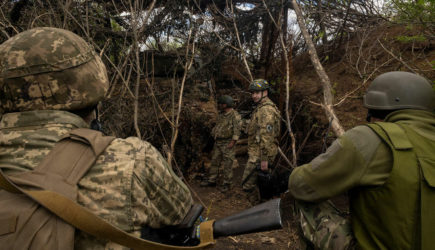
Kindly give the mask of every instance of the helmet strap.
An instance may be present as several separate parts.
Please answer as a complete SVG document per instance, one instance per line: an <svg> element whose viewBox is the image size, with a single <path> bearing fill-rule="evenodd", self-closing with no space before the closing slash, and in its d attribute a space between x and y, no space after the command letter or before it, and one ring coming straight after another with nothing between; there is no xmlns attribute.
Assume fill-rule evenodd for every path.
<svg viewBox="0 0 435 250"><path fill-rule="evenodd" d="M266 97L268 97L266 96L268 95L264 96L264 91L266 90L262 90L261 93L261 97L259 101L260 104L262 100Z"/></svg>
<svg viewBox="0 0 435 250"><path fill-rule="evenodd" d="M371 122L372 118L375 118L379 120L385 120L388 115L397 110L381 110L369 109L367 115L366 120L369 122Z"/></svg>
<svg viewBox="0 0 435 250"><path fill-rule="evenodd" d="M95 119L92 120L90 126L91 129L94 130L102 132L102 125L99 119L98 108L98 106L96 106L94 110L95 110Z"/></svg>
<svg viewBox="0 0 435 250"><path fill-rule="evenodd" d="M370 110L369 109L367 113L366 120L367 122L371 122L372 114Z"/></svg>

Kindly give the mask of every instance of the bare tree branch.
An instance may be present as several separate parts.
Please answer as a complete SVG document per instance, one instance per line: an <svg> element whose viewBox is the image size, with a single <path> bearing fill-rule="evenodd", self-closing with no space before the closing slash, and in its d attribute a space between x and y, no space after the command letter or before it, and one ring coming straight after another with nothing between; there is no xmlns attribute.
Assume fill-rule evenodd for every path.
<svg viewBox="0 0 435 250"><path fill-rule="evenodd" d="M139 55L140 51L139 40L139 35L146 25L151 12L153 10L156 0L153 0L146 13L146 15L140 28L138 30L137 28L140 24L140 13L141 13L139 5L139 1L134 1L134 8L131 1L130 4L130 10L133 17L133 32L134 42L136 73L136 82L134 100L134 115L133 117L134 121L134 125L136 132L137 137L142 138L138 123L138 113L139 97L140 81L142 73Z"/></svg>
<svg viewBox="0 0 435 250"><path fill-rule="evenodd" d="M241 43L239 34L235 18L234 7L232 1L233 0L230 0L230 3L232 15L231 15L235 32L236 37L239 45L242 58L249 76L250 82L252 82L253 81L253 77L251 73L249 65L246 59L246 55Z"/></svg>
<svg viewBox="0 0 435 250"><path fill-rule="evenodd" d="M170 150L170 154L168 154L168 162L171 167L172 158L174 153L175 143L177 139L179 131L179 121L181 113L182 107L184 87L187 75L193 63L193 61L195 53L195 35L194 33L192 38L193 28L192 26L189 32L188 38L187 42L185 56L186 60L186 64L184 66L184 71L182 80L180 90L178 101L178 107L177 114L175 120L175 125L172 129L172 134ZM189 50L191 55L189 61ZM190 43L191 40L191 45Z"/></svg>
<svg viewBox="0 0 435 250"><path fill-rule="evenodd" d="M311 60L322 83L324 100L322 106L325 111L326 115L331 122L332 128L336 136L343 135L344 131L337 117L333 108L333 99L332 90L329 78L324 69L319 59L314 45L311 39L304 22L302 13L296 0L292 0L293 8L297 16L298 23L307 45Z"/></svg>
<svg viewBox="0 0 435 250"><path fill-rule="evenodd" d="M416 74L418 74L414 69L410 67L407 63L400 58L398 57L384 46L382 42L378 39L377 40L378 42L385 51L389 54L395 59L399 61L401 63L407 68L411 71Z"/></svg>
<svg viewBox="0 0 435 250"><path fill-rule="evenodd" d="M288 59L289 49L287 48L281 27L281 18L282 10L277 23L264 0L262 0L264 5L268 12L271 19L275 25L279 33L280 43L284 54L286 74L285 77L286 96L285 109L285 113L287 129L291 138L291 144L293 160L292 162L292 166L297 166L296 143L296 139L292 130L290 116L289 104L290 82L290 63Z"/></svg>

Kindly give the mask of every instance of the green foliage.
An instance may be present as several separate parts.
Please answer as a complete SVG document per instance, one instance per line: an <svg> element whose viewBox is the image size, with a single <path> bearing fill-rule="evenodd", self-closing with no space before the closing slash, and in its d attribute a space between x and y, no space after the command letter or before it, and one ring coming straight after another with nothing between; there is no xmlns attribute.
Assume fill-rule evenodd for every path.
<svg viewBox="0 0 435 250"><path fill-rule="evenodd" d="M277 81L276 80L272 80L268 82L274 87L276 87L277 83Z"/></svg>
<svg viewBox="0 0 435 250"><path fill-rule="evenodd" d="M390 0L389 2L395 13L397 14L395 18L398 21L402 23L413 23L417 22L425 26L433 25L433 20L435 20L435 0Z"/></svg>
<svg viewBox="0 0 435 250"><path fill-rule="evenodd" d="M427 34L432 34L435 30L435 26L433 20L435 20L435 0L389 0L387 2L391 12L394 14L393 20L399 23L406 25L407 30L411 31L416 30L416 25L419 26L423 29L417 29L423 31L422 34L412 35L404 35L396 37L396 41L397 40L403 43L423 42L427 40Z"/></svg>
<svg viewBox="0 0 435 250"><path fill-rule="evenodd" d="M334 82L331 88L331 92L333 96L335 96L337 92L338 83L336 82Z"/></svg>
<svg viewBox="0 0 435 250"><path fill-rule="evenodd" d="M314 39L320 39L324 37L325 36L325 32L324 31L320 31L318 35L314 37L316 38Z"/></svg>
<svg viewBox="0 0 435 250"><path fill-rule="evenodd" d="M121 28L123 27L119 25L114 19L110 19L111 27L113 31L120 31L124 30Z"/></svg>
<svg viewBox="0 0 435 250"><path fill-rule="evenodd" d="M396 39L397 40L400 42L404 43L417 42L422 42L427 41L427 38L425 36L421 35L416 35L412 36L397 36Z"/></svg>

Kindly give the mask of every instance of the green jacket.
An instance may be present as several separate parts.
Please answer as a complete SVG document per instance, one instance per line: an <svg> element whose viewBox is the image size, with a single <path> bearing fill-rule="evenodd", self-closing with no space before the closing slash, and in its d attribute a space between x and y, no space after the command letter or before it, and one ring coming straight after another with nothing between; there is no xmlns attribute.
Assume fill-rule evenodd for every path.
<svg viewBox="0 0 435 250"><path fill-rule="evenodd" d="M394 148L394 144L389 143L386 134L380 135L367 126L359 126L348 131L331 145L325 153L316 157L313 161L294 170L289 181L289 190L295 198L307 201L322 201L351 189L352 218L354 233L359 246L366 249L421 249L428 249L426 244L433 245L435 238L427 235L435 235L434 231L435 220L431 212L427 211L428 207L435 206L434 188L435 166L434 154L435 150L435 113L418 110L401 110L392 113L386 119L387 124L399 124L406 132L412 148ZM409 156L399 156L397 150L407 152ZM416 199L421 195L422 201L420 206ZM417 153L417 157L411 157L413 153ZM405 167L413 164L414 168ZM407 177L406 182L400 178ZM422 220L417 219L420 215ZM416 170L420 167L422 171Z"/></svg>

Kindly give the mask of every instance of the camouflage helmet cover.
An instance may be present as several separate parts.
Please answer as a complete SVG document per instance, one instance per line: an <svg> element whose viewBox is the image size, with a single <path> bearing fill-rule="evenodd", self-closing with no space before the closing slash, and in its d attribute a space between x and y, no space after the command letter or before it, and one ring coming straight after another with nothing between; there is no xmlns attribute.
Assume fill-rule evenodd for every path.
<svg viewBox="0 0 435 250"><path fill-rule="evenodd" d="M234 103L233 98L231 96L227 95L223 95L218 98L218 104L226 104L228 108L229 107L233 107Z"/></svg>
<svg viewBox="0 0 435 250"><path fill-rule="evenodd" d="M428 80L418 75L412 73L396 71L382 74L375 78L364 96L364 106L369 109L380 110L414 109L420 109L432 111L435 107L435 93Z"/></svg>
<svg viewBox="0 0 435 250"><path fill-rule="evenodd" d="M262 79L257 79L255 80L254 80L250 83L249 88L250 91L259 91L266 90L270 88L269 84L266 80Z"/></svg>
<svg viewBox="0 0 435 250"><path fill-rule="evenodd" d="M108 81L106 69L100 58L89 44L76 34L66 30L47 27L43 27L24 31L11 38L0 45L0 107L6 112L55 109L68 110L76 110L85 108L96 104L103 99L108 87Z"/></svg>

